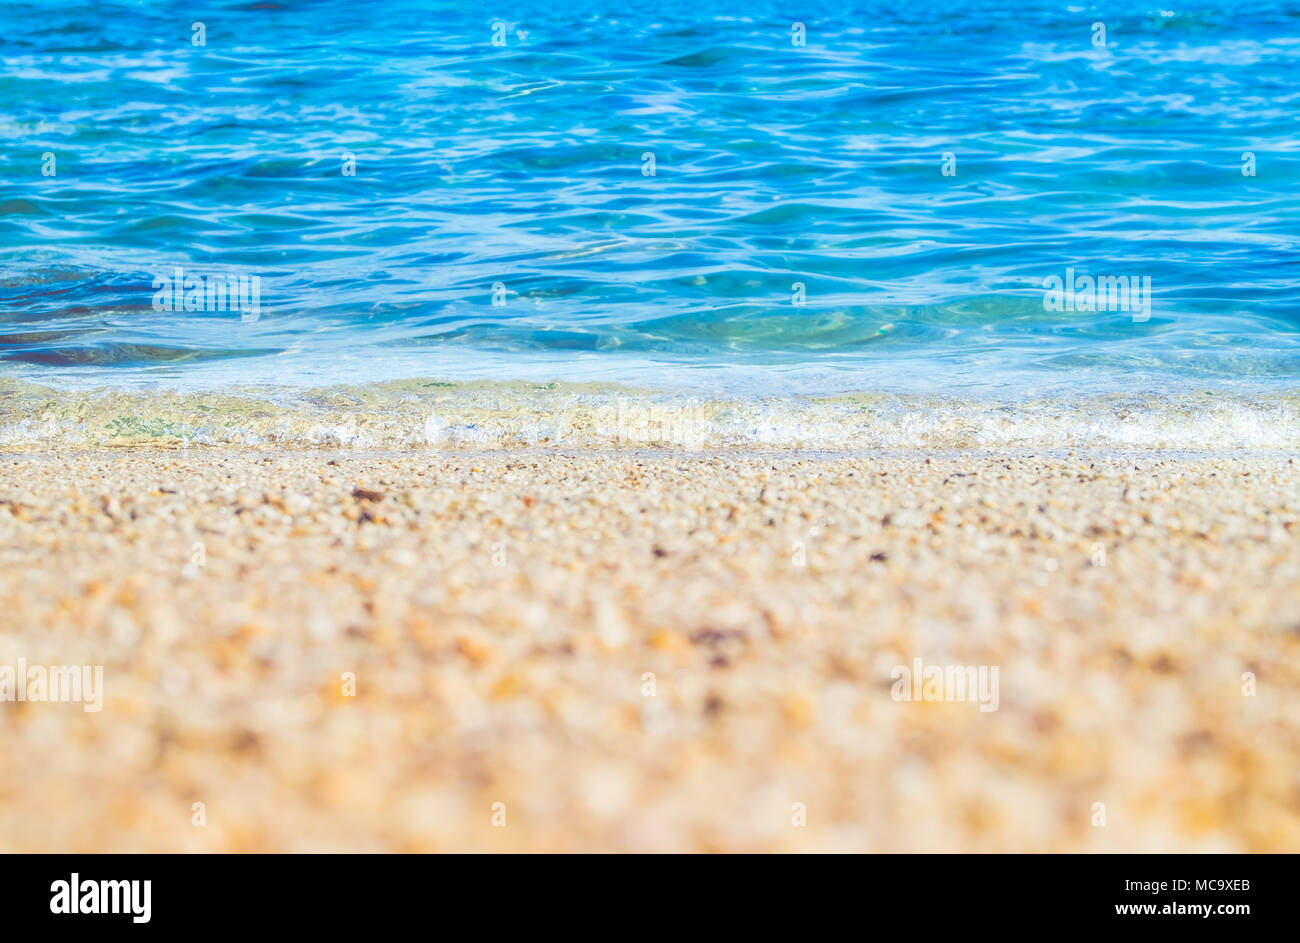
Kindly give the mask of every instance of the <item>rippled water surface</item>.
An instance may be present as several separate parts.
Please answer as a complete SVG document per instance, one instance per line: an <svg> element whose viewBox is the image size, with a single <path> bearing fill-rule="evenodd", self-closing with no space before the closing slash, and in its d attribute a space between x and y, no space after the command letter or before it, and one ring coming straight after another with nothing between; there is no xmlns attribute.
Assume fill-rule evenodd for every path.
<svg viewBox="0 0 1300 943"><path fill-rule="evenodd" d="M1300 6L1246 1L1226 7L1021 3L535 3L283 2L3 4L0 8L0 374L59 385L313 384L410 377L615 381L721 392L875 390L988 393L1296 387L1300 362ZM1151 277L1151 312L1045 310L1043 281L1068 269L1094 276ZM155 277L186 274L259 277L258 312L157 310Z"/></svg>

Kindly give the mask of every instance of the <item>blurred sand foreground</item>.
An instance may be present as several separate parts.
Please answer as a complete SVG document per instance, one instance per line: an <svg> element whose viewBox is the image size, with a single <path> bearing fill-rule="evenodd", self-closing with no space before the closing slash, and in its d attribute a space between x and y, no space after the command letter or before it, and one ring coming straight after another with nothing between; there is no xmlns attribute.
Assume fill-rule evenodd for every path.
<svg viewBox="0 0 1300 943"><path fill-rule="evenodd" d="M989 455L822 457L735 451L715 456L629 451L344 452L134 448L4 456L0 495L0 665L103 665L103 710L35 701L0 703L0 851L617 850L942 851L1300 851L1300 469L1291 459ZM997 711L968 700L896 701L896 667L997 667Z"/></svg>

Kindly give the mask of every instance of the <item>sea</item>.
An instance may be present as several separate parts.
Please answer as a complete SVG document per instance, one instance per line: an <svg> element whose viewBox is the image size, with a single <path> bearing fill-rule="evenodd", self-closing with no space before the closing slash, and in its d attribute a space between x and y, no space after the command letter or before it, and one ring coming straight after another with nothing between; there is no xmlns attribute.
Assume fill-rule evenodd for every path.
<svg viewBox="0 0 1300 943"><path fill-rule="evenodd" d="M683 2L316 0L192 3L9 1L0 6L0 379L56 390L196 394L383 384L580 384L740 402L867 396L959 398L980 403L1077 402L1094 397L1292 401L1300 370L1300 6L1275 0L1164 5L1145 2Z"/></svg>

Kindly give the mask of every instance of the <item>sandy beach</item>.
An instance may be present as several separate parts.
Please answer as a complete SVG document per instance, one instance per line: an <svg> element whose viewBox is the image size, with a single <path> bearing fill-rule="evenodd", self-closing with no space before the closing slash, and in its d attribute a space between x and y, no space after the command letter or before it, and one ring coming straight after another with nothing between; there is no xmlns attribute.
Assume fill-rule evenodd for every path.
<svg viewBox="0 0 1300 943"><path fill-rule="evenodd" d="M1260 454L987 450L845 453L535 448L368 450L131 444L123 448L25 448L0 457L0 663L103 666L102 710L34 701L0 703L0 850L9 851L1298 851L1300 842L1300 470L1291 458ZM899 700L895 671L923 664L997 667L996 711L967 700Z"/></svg>
<svg viewBox="0 0 1300 943"><path fill-rule="evenodd" d="M0 779L0 853L1300 853L1300 7L1292 3L615 4L366 2L98 3L0 2ZM28 915L89 927L157 878L158 928L332 925L342 909L370 931L426 893L425 866L279 861L195 859L150 862L16 861L5 927ZM893 859L876 895L914 931L992 923L1149 922L1283 912L1261 896L1286 885L1248 864L1123 859L948 862L919 878ZM331 887L347 887L347 908L319 905Z"/></svg>

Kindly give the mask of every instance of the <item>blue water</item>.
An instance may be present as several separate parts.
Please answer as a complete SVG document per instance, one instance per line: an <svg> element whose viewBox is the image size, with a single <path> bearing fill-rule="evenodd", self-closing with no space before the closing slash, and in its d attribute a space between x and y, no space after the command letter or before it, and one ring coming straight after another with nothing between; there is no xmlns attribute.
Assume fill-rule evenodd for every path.
<svg viewBox="0 0 1300 943"><path fill-rule="evenodd" d="M335 383L411 376L583 380L742 391L922 390L1030 393L1166 388L1295 388L1300 373L1300 7L1279 2L1183 5L1038 3L602 2L428 3L288 0L250 3L6 2L0 9L0 374L64 385L171 386ZM1123 311L1045 311L1043 280L1070 267L1092 276L1150 276L1153 298L1148 319ZM154 279L175 270L259 277L259 312L156 310ZM1242 175L1244 152L1255 154L1255 176ZM794 21L806 24L806 45L794 45ZM194 46L193 22L203 22L205 45Z"/></svg>

